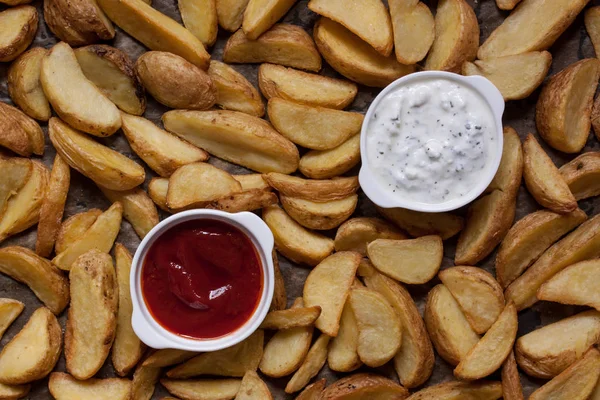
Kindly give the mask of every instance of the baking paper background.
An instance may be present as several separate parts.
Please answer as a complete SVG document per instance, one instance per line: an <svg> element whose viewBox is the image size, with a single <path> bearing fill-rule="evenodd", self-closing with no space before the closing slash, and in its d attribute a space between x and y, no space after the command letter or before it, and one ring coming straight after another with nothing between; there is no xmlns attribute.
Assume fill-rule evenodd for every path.
<svg viewBox="0 0 600 400"><path fill-rule="evenodd" d="M594 52L584 27L583 12L550 49L554 59L549 75L555 74L580 58L594 57ZM107 209L110 204L92 182L72 169L71 185L65 212L65 218L91 208ZM541 302L519 314L519 336L542 326L578 312L583 308ZM15 298L25 303L25 310L3 337L0 346L6 344L22 327L36 308L42 305L28 288L5 276L0 274L0 297ZM535 106L540 89L526 100L508 102L503 122L516 129L523 140L529 132L535 132ZM508 14L497 9L494 0L471 2L477 15L481 30L481 43ZM310 270L293 264L279 254L282 272L285 278L289 304L297 297L302 295L303 283ZM300 25L310 32L318 16L307 9L307 0L300 0L284 18L284 22ZM117 36L111 44L126 52L134 61L147 49L117 28ZM39 28L32 47L51 47L57 40L45 25L42 15L42 4L36 1L40 16ZM111 137L100 141L145 166L131 150L122 133L118 133ZM357 98L349 109L364 113L373 98L380 90L361 86ZM436 355L436 365L432 376L426 386L453 379L452 368ZM537 205L523 186L519 191L516 221L536 209ZM124 220L117 241L124 244L133 254L140 241L128 222ZM35 249L36 227L3 242L0 246L17 245ZM440 281L436 278L427 284L408 287L422 313L427 292ZM285 394L283 390L290 377L280 379L265 378L276 400L292 399L296 396ZM181 23L176 0L154 0L153 6ZM148 96L148 105L145 117L159 124L161 115L168 110ZM52 399L47 387L47 379L35 383L31 392L26 398L39 400ZM373 205L361 191L359 205L354 216L377 216ZM11 104L6 85L8 64L0 62L0 100ZM442 268L452 267L456 238L444 242L445 257ZM223 47L230 34L220 29L218 41L211 51L214 59L221 60ZM257 65L235 65L236 69L242 73L257 87ZM600 204L600 199L589 199L579 202L580 207L590 216L596 214L596 209ZM544 380L535 380L521 374L526 397L541 384ZM210 163L236 173L242 173L246 170L212 157ZM557 153L540 142L559 166L575 157ZM324 367L317 378L327 378L328 384L348 374L337 374ZM109 356L107 362L95 377L103 378L115 376ZM51 167L55 152L47 138L46 150L42 160L47 166ZM599 151L600 143L591 133L585 151ZM387 364L376 371L397 380L393 367ZM478 265L493 273L494 253ZM159 399L169 393L158 383L153 399ZM323 74L333 76L338 75L324 62ZM62 356L55 370L64 371L64 358ZM150 169L146 168L147 182L155 175ZM66 321L66 310L59 319L63 327ZM498 372L488 379L499 379ZM168 215L159 210L162 219ZM335 231L327 233L333 237ZM43 124L44 132L48 127Z"/></svg>

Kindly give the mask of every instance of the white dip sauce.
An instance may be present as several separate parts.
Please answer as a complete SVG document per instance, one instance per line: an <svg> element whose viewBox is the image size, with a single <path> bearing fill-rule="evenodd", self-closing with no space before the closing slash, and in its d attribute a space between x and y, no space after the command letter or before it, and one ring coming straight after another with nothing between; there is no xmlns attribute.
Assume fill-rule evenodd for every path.
<svg viewBox="0 0 600 400"><path fill-rule="evenodd" d="M374 111L367 129L367 155L370 166L382 186L399 197L429 204L439 204L461 197L470 192L490 165L496 127L491 109L483 97L473 89L452 80L441 78L416 81L395 89L382 98Z"/></svg>

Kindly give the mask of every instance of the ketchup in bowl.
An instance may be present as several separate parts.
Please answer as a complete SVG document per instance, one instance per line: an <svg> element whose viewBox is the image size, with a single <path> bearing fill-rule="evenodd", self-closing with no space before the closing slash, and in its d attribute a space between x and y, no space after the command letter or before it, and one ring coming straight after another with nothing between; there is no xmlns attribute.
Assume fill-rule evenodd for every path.
<svg viewBox="0 0 600 400"><path fill-rule="evenodd" d="M152 316L163 328L177 335L195 339L212 339L224 336L235 331L246 323L252 316L260 301L263 289L263 270L260 257L251 239L237 227L215 219L197 219L182 223L170 229L157 238L149 249L144 261L141 273L142 292L145 303Z"/></svg>

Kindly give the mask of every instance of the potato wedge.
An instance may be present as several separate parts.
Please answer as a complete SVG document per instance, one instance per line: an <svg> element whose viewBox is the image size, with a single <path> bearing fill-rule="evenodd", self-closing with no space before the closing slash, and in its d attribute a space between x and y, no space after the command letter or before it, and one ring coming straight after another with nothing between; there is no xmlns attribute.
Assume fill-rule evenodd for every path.
<svg viewBox="0 0 600 400"><path fill-rule="evenodd" d="M306 264L310 266L315 266L331 254L334 249L334 242L329 238L320 234L307 230L295 221L284 211L276 205L272 205L263 209L262 217L273 233L275 240L275 246L280 253L291 260L301 264Z"/></svg>
<svg viewBox="0 0 600 400"><path fill-rule="evenodd" d="M392 0L387 2L389 6L394 36L395 51L396 59L401 63L407 65L415 64L424 59L433 44L435 36L435 21L429 6L419 1L411 0Z"/></svg>
<svg viewBox="0 0 600 400"><path fill-rule="evenodd" d="M586 29L590 38L595 51L597 58L600 53L600 8L596 7L592 7L587 9L584 15L584 20Z"/></svg>
<svg viewBox="0 0 600 400"><path fill-rule="evenodd" d="M135 71L135 65L126 53L114 47L103 45L90 45L75 50L75 56L86 78L90 80L101 92L119 108L128 114L142 115L146 108L146 100L145 91Z"/></svg>
<svg viewBox="0 0 600 400"><path fill-rule="evenodd" d="M216 7L219 25L224 29L231 32L238 30L241 26L243 19L243 15L249 0L216 0Z"/></svg>
<svg viewBox="0 0 600 400"><path fill-rule="evenodd" d="M308 8L314 12L330 19L342 25L351 32L356 35L370 45L381 54L386 57L391 54L394 43L394 38L392 34L392 24L390 16L383 3L378 0L361 0L354 3L349 7L347 3L342 0L311 0L308 4Z"/></svg>
<svg viewBox="0 0 600 400"><path fill-rule="evenodd" d="M319 400L321 395L325 388L326 384L326 379L323 378L307 386L296 398L296 400Z"/></svg>
<svg viewBox="0 0 600 400"><path fill-rule="evenodd" d="M443 270L439 274L439 278L455 298L470 324L477 334L481 334L485 333L497 319L505 307L503 292L502 288L490 273L478 267L454 267Z"/></svg>
<svg viewBox="0 0 600 400"><path fill-rule="evenodd" d="M262 34L266 32L279 20L287 13L296 2L296 0L249 0L245 9L243 18L242 29L244 33L249 40L257 40Z"/></svg>
<svg viewBox="0 0 600 400"><path fill-rule="evenodd" d="M539 287L553 276L568 266L580 261L600 256L600 217L596 216L582 224L574 231L545 251L539 259L507 288L505 295L506 300L513 300L519 310L529 307L537 302L536 294Z"/></svg>
<svg viewBox="0 0 600 400"><path fill-rule="evenodd" d="M490 381L472 382L450 381L425 388L419 391L410 396L405 400L426 400L430 399L443 400L466 399L496 400L501 398L503 395L502 387L500 382Z"/></svg>
<svg viewBox="0 0 600 400"><path fill-rule="evenodd" d="M355 193L359 187L359 183L357 177L346 177L327 180L309 180L280 173L267 173L264 177L271 187L286 196L318 202L325 202L343 199Z"/></svg>
<svg viewBox="0 0 600 400"><path fill-rule="evenodd" d="M0 298L0 340L6 331L14 321L21 313L25 306L23 303L17 300L5 298Z"/></svg>
<svg viewBox="0 0 600 400"><path fill-rule="evenodd" d="M159 380L161 369L156 367L151 367L139 365L134 372L131 387L131 399L146 400L150 400L155 391L155 387Z"/></svg>
<svg viewBox="0 0 600 400"><path fill-rule="evenodd" d="M280 268L278 256L274 247L272 251L272 256L274 271L274 288L273 299L270 306L269 311L273 311L282 310L287 307L287 294L284 277L282 273Z"/></svg>
<svg viewBox="0 0 600 400"><path fill-rule="evenodd" d="M8 385L0 384L0 398L4 400L16 400L20 399L25 398L30 391L31 387L31 384L21 385Z"/></svg>
<svg viewBox="0 0 600 400"><path fill-rule="evenodd" d="M360 132L364 116L358 113L330 109L322 107L305 105L273 96L268 103L268 114L271 122L277 131L293 142L309 149L326 150L337 147L353 136Z"/></svg>
<svg viewBox="0 0 600 400"><path fill-rule="evenodd" d="M440 268L443 256L443 243L441 237L434 235L411 239L400 240L388 239L376 239L367 245L367 253L369 258L375 267L381 272L401 282L412 284L422 284L427 282L435 276Z"/></svg>
<svg viewBox="0 0 600 400"><path fill-rule="evenodd" d="M189 0L182 0L178 2L178 6L184 26L207 47L213 46L217 38L218 24L216 0L203 0L199 1Z"/></svg>
<svg viewBox="0 0 600 400"><path fill-rule="evenodd" d="M169 182L169 178L152 178L148 185L148 195L156 205L164 211L171 213L174 212L167 206L167 197Z"/></svg>
<svg viewBox="0 0 600 400"><path fill-rule="evenodd" d="M130 291L130 276L132 257L128 250L122 244L117 243L115 247L115 265L118 288L118 305L117 320L115 336L111 354L113 367L116 373L120 376L126 376L135 366L142 357L145 346L138 338L133 330L131 321L132 309L132 303Z"/></svg>
<svg viewBox="0 0 600 400"><path fill-rule="evenodd" d="M289 375L297 370L303 362L310 348L314 329L312 324L304 326L294 327L276 332L266 345L259 366L260 371L269 377L278 378ZM292 306L288 311L306 310L308 308L303 307L304 302L302 298L297 298Z"/></svg>
<svg viewBox="0 0 600 400"><path fill-rule="evenodd" d="M473 62L465 62L462 66L462 74L467 76L476 75L484 76L492 82L500 91L505 101L514 100L518 100L526 98L534 92L543 82L549 70L552 63L552 56L548 51L536 52L538 51L495 58L488 60L477 60Z"/></svg>
<svg viewBox="0 0 600 400"><path fill-rule="evenodd" d="M70 185L70 166L58 155L56 154L46 191L40 210L40 215L38 224L36 244L36 253L43 257L49 257L52 252L62 220L65 205Z"/></svg>
<svg viewBox="0 0 600 400"><path fill-rule="evenodd" d="M595 388L589 398L589 400L598 400L600 397L600 383L597 383Z"/></svg>
<svg viewBox="0 0 600 400"><path fill-rule="evenodd" d="M29 320L17 335L13 337L11 341L6 344L0 354L0 382L9 385L16 385L25 384L43 378L51 372L57 362L61 352L62 344L62 332L56 316L46 307L39 307L32 315Z"/></svg>
<svg viewBox="0 0 600 400"><path fill-rule="evenodd" d="M312 307L300 307L284 310L272 311L268 313L265 319L260 325L260 329L282 330L299 327L306 327L314 324L321 312L320 306L314 306Z"/></svg>
<svg viewBox="0 0 600 400"><path fill-rule="evenodd" d="M347 81L301 71L274 64L262 64L258 71L258 84L263 95L268 99L277 97L303 104L336 109L343 109L352 103L357 94L358 89L355 83Z"/></svg>
<svg viewBox="0 0 600 400"><path fill-rule="evenodd" d="M81 380L89 379L101 368L109 353L115 336L117 322L118 294L118 285L112 259L109 255L95 249L85 253L74 262L69 275L71 299L65 334L65 349L66 369L74 377Z"/></svg>
<svg viewBox="0 0 600 400"><path fill-rule="evenodd" d="M503 396L505 400L524 400L523 391L517 366L515 359L514 353L512 350L503 364L501 372L501 377Z"/></svg>
<svg viewBox="0 0 600 400"><path fill-rule="evenodd" d="M145 178L145 172L143 167L121 154L93 140L83 133L72 128L57 118L51 118L49 125L49 134L51 142L64 160L74 169L91 179L99 185L112 190L129 190L141 184Z"/></svg>
<svg viewBox="0 0 600 400"><path fill-rule="evenodd" d="M38 12L34 7L27 5L23 5L6 9L0 13L0 62L8 62L15 59L27 49L33 40L38 28Z"/></svg>
<svg viewBox="0 0 600 400"><path fill-rule="evenodd" d="M258 375L255 371L247 371L243 378L238 392L235 398L237 400L274 400L269 389L265 383Z"/></svg>
<svg viewBox="0 0 600 400"><path fill-rule="evenodd" d="M512 10L522 1L520 0L496 0L496 4L499 9L504 10Z"/></svg>
<svg viewBox="0 0 600 400"><path fill-rule="evenodd" d="M163 122L166 129L215 156L260 172L273 172L292 173L297 169L299 161L299 153L295 145L275 131L270 124L259 118L235 111L171 111L163 114Z"/></svg>
<svg viewBox="0 0 600 400"><path fill-rule="evenodd" d="M74 378L68 374L60 372L53 372L50 376L48 386L51 394L57 400L71 400L75 398L83 399L110 400L130 400L131 381L127 379L116 378L98 379L89 379L85 381L81 381Z"/></svg>
<svg viewBox="0 0 600 400"><path fill-rule="evenodd" d="M312 150L303 155L300 160L299 169L302 174L310 178L317 179L326 179L335 177L343 174L357 165L360 161L360 135L358 134L353 136L337 147L327 150Z"/></svg>
<svg viewBox="0 0 600 400"><path fill-rule="evenodd" d="M313 269L306 279L304 286L303 295L305 306L309 307L316 306L321 306L321 314L314 324L318 329L332 337L337 336L341 314L361 259L361 255L353 252L338 252L326 258Z"/></svg>
<svg viewBox="0 0 600 400"><path fill-rule="evenodd" d="M158 350L150 355L143 361L141 365L151 367L165 367L178 364L186 361L198 355L198 353L189 351L173 349L162 349Z"/></svg>
<svg viewBox="0 0 600 400"><path fill-rule="evenodd" d="M187 378L202 375L211 375L241 377L249 370L255 371L257 369L263 354L264 331L258 330L243 341L231 347L212 352L203 353L168 371L166 375L170 378Z"/></svg>
<svg viewBox="0 0 600 400"><path fill-rule="evenodd" d="M104 40L109 40L115 38L115 30L113 25L95 1L85 0L72 1L54 0L44 0L44 18L49 30L61 40L73 46L80 46L89 44Z"/></svg>
<svg viewBox="0 0 600 400"><path fill-rule="evenodd" d="M89 229L74 242L63 252L58 254L51 262L59 268L68 272L79 257L90 250L95 249L106 254L110 251L119 232L123 213L123 207L121 203L117 202L104 212L104 213L97 217L96 221L91 225Z"/></svg>
<svg viewBox="0 0 600 400"><path fill-rule="evenodd" d="M7 81L9 94L14 103L30 117L38 120L47 121L51 116L51 108L41 86L40 79L41 61L47 53L46 49L39 47L35 47L24 53L16 60L11 65L8 71Z"/></svg>
<svg viewBox="0 0 600 400"><path fill-rule="evenodd" d="M234 179L235 179L241 184L243 192L254 189L269 190L271 189L270 185L266 181L263 176L263 174L245 174L241 175L233 175Z"/></svg>
<svg viewBox="0 0 600 400"><path fill-rule="evenodd" d="M328 366L331 370L339 372L350 372L359 368L362 364L357 351L358 347L359 333L355 316L349 301L347 300L344 306L340 319L340 325L337 336L332 339L329 347L327 360Z"/></svg>
<svg viewBox="0 0 600 400"><path fill-rule="evenodd" d="M202 69L207 70L210 57L201 41L195 37L192 33L174 20L168 17L142 0L100 0L98 3L107 16L120 28L152 50L170 52L180 56Z"/></svg>
<svg viewBox="0 0 600 400"><path fill-rule="evenodd" d="M596 259L580 262L572 265L559 272L541 286L537 293L537 297L541 300L557 302L562 304L583 305L595 308L600 311L600 295L595 284L597 276L600 276L600 260Z"/></svg>
<svg viewBox="0 0 600 400"><path fill-rule="evenodd" d="M234 213L246 211L254 211L277 203L278 199L276 195L269 190L255 189L251 189L245 191L239 192L211 202L204 207L208 209L214 209Z"/></svg>
<svg viewBox="0 0 600 400"><path fill-rule="evenodd" d="M398 63L393 56L386 57L380 54L367 43L338 23L327 18L320 18L315 25L313 34L317 47L325 60L340 74L353 81L367 86L384 87L396 79L415 71L415 65L405 65Z"/></svg>
<svg viewBox="0 0 600 400"><path fill-rule="evenodd" d="M113 203L119 202L123 208L123 216L132 226L134 230L142 240L147 235L154 226L158 224L159 220L158 213L155 205L145 191L141 187L126 191L115 191L105 188L99 187L103 194Z"/></svg>
<svg viewBox="0 0 600 400"><path fill-rule="evenodd" d="M452 365L458 365L478 342L480 340L479 336L471 327L468 321L464 315L458 303L454 298L451 293L442 283L432 288L428 295L424 317L428 333L439 355L445 360Z"/></svg>
<svg viewBox="0 0 600 400"><path fill-rule="evenodd" d="M71 47L63 41L52 47L42 61L41 68L40 81L45 94L58 116L74 128L96 136L104 137L114 134L121 126L121 117L118 109L84 74Z"/></svg>
<svg viewBox="0 0 600 400"><path fill-rule="evenodd" d="M208 74L217 90L217 97L216 104L224 109L243 112L253 116L260 117L264 116L265 108L263 102L256 88L241 74L232 67L219 61L211 60L210 65L208 70Z"/></svg>
<svg viewBox="0 0 600 400"><path fill-rule="evenodd" d="M64 252L67 248L80 238L93 224L102 213L102 211L98 209L91 209L84 212L71 216L63 222L58 232L55 246L55 250L57 254Z"/></svg>
<svg viewBox="0 0 600 400"><path fill-rule="evenodd" d="M600 175L600 152L587 152L577 157L568 163L564 164L559 170L563 178L566 182L571 192L575 196L575 200L579 200L600 195L600 187L598 179Z"/></svg>
<svg viewBox="0 0 600 400"><path fill-rule="evenodd" d="M276 24L256 40L251 40L244 34L243 30L238 30L228 40L223 53L223 61L227 63L272 63L305 70L317 72L321 69L321 57L312 38L301 27L288 24Z"/></svg>
<svg viewBox="0 0 600 400"><path fill-rule="evenodd" d="M438 3L435 20L435 38L432 46L425 63L425 70L438 70L454 72L460 72L462 66L465 61L471 61L475 59L479 45L479 26L475 13L469 4L463 0L443 0Z"/></svg>
<svg viewBox="0 0 600 400"><path fill-rule="evenodd" d="M600 61L596 59L585 59L571 65L554 76L547 82L542 90L536 106L536 123L539 134L552 148L568 153L576 153L582 150L587 140L591 124L591 117L593 98L600 75ZM573 3L585 3L585 1L577 1Z"/></svg>
<svg viewBox="0 0 600 400"><path fill-rule="evenodd" d="M357 352L361 361L370 367L379 367L391 360L400 348L402 341L402 328L400 318L383 295L375 291L364 288L355 288L350 291L348 300L355 317L359 335L358 339Z"/></svg>
<svg viewBox="0 0 600 400"><path fill-rule="evenodd" d="M595 348L590 348L582 358L573 364L559 375L532 393L529 399L534 400L552 399L559 400L583 400L587 399L594 389L600 373L600 352Z"/></svg>
<svg viewBox="0 0 600 400"><path fill-rule="evenodd" d="M43 200L47 193L47 189L49 178L49 173L45 166L39 161L33 161L31 175L27 181L15 195L9 198L6 204L5 210L0 221L0 243L8 237L21 232L36 224L38 221Z"/></svg>
<svg viewBox="0 0 600 400"><path fill-rule="evenodd" d="M521 185L523 170L523 154L521 141L516 131L511 127L505 125L503 135L503 151L500 165L493 180L486 189L485 193L490 193L497 189L510 195L516 196Z"/></svg>
<svg viewBox="0 0 600 400"><path fill-rule="evenodd" d="M232 400L238 394L241 384L241 379L217 379L195 380L183 380L161 379L160 382L170 393L184 400L195 400L199 399L212 400Z"/></svg>
<svg viewBox="0 0 600 400"><path fill-rule="evenodd" d="M439 235L444 240L451 238L460 232L464 226L464 220L462 217L448 213L425 213L399 208L393 208L387 209L376 207L377 211L385 218L393 223L413 237L417 237L431 235Z"/></svg>
<svg viewBox="0 0 600 400"><path fill-rule="evenodd" d="M326 388L321 395L320 399L325 400L362 399L405 399L409 394L405 388L393 381L382 376L370 373L360 373L345 377L336 381Z"/></svg>
<svg viewBox="0 0 600 400"><path fill-rule="evenodd" d="M505 237L513 223L515 217L516 207L516 196L506 193L499 190L494 190L493 192L475 201L469 208L465 229L461 233L459 237L455 257L455 265L474 265L489 255L494 249Z"/></svg>
<svg viewBox="0 0 600 400"><path fill-rule="evenodd" d="M336 251L356 251L365 257L367 254L367 245L377 239L381 239L404 240L408 237L390 223L377 218L370 218L360 217L358 218L353 218L340 225L336 233L335 240L335 245Z"/></svg>
<svg viewBox="0 0 600 400"><path fill-rule="evenodd" d="M31 156L32 154L43 155L45 144L45 136L39 125L35 121L19 110L5 103L0 102L0 145L22 156Z"/></svg>
<svg viewBox="0 0 600 400"><path fill-rule="evenodd" d="M302 390L310 381L313 377L317 375L323 367L327 358L327 350L330 338L327 334L322 333L312 346L303 362L285 387L285 392L289 394Z"/></svg>
<svg viewBox="0 0 600 400"><path fill-rule="evenodd" d="M289 197L280 193L280 200L285 211L297 222L306 228L318 230L329 230L337 227L352 215L356 208L358 201L358 196L355 194L343 199L326 202L315 202L298 198Z"/></svg>
<svg viewBox="0 0 600 400"><path fill-rule="evenodd" d="M533 51L540 51L548 49L556 40L571 24L588 2L588 0L562 0L549 4L542 0L523 0L518 8L509 15L500 26L496 28L478 50L477 57L484 60L505 56L525 53Z"/></svg>
<svg viewBox="0 0 600 400"><path fill-rule="evenodd" d="M2 170L3 174L2 180L0 180L0 219L6 210L8 201L19 192L22 187L28 182L31 177L33 168L33 163L28 159L14 157L6 158L0 157L0 170Z"/></svg>

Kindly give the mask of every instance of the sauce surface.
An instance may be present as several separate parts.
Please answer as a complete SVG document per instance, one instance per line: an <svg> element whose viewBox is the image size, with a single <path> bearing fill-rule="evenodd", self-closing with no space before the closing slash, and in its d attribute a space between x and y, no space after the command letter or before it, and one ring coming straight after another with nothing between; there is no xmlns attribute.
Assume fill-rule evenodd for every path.
<svg viewBox="0 0 600 400"><path fill-rule="evenodd" d="M419 80L398 88L381 99L369 123L367 133L367 149L368 161L382 187L397 196L428 204L440 204L466 195L475 185L487 168L492 168L490 154L494 145L495 122L492 111L484 98L473 89L452 80L440 78Z"/></svg>
<svg viewBox="0 0 600 400"><path fill-rule="evenodd" d="M249 237L237 228L229 224L214 219L201 219L184 222L170 229L157 238L148 251L142 269L142 292L147 307L157 322L170 332L183 336L198 339L210 339L223 336L236 330L249 320L259 303L263 288L263 273L260 258L254 245Z"/></svg>

